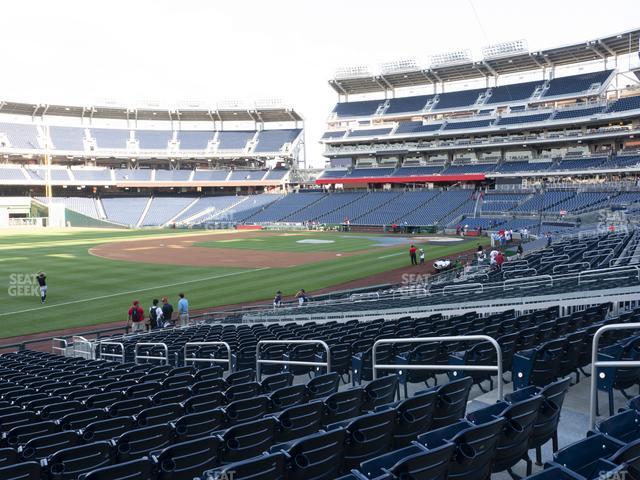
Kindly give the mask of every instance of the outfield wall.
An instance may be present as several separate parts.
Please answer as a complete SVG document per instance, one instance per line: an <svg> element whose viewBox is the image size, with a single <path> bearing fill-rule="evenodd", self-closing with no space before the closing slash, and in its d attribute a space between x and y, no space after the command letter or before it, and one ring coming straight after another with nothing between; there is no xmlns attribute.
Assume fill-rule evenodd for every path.
<svg viewBox="0 0 640 480"><path fill-rule="evenodd" d="M65 214L66 222L67 226L75 227L108 228L120 228L124 229L127 227L113 223L93 218L74 211L73 210L65 209Z"/></svg>

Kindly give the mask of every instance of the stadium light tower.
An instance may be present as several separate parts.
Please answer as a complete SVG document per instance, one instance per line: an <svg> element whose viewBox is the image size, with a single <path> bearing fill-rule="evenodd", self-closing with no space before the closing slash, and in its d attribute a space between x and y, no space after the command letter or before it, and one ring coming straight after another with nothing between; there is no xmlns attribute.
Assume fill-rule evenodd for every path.
<svg viewBox="0 0 640 480"><path fill-rule="evenodd" d="M388 74L394 74L418 70L419 68L415 58L406 58L380 64L380 70L383 75Z"/></svg>
<svg viewBox="0 0 640 480"><path fill-rule="evenodd" d="M461 50L431 55L429 58L429 66L433 68L443 66L464 63L472 63L472 55L470 50L466 49L465 50Z"/></svg>
<svg viewBox="0 0 640 480"><path fill-rule="evenodd" d="M344 79L364 77L368 77L372 76L370 68L366 65L357 65L353 66L348 66L342 67L337 69L334 75L335 79Z"/></svg>
<svg viewBox="0 0 640 480"><path fill-rule="evenodd" d="M485 60L499 58L514 55L520 53L524 53L528 52L527 44L525 40L514 40L516 41L511 41L493 44L482 47L482 55Z"/></svg>

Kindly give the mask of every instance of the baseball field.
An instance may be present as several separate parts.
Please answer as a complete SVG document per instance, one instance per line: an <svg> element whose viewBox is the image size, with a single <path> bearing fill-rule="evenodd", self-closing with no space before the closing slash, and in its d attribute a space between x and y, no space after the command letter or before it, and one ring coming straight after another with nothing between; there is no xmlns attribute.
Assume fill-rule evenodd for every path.
<svg viewBox="0 0 640 480"><path fill-rule="evenodd" d="M426 273L434 259L455 257L462 252L474 249L479 241L435 236L410 238L398 235L383 235L329 232L192 231L170 230L39 229L29 230L12 229L0 232L0 290L2 298L0 313L0 338L86 326L126 320L126 312L133 299L138 299L146 311L153 298L168 297L175 305L179 291L187 295L192 311L245 302L270 301L276 290L281 290L287 298L301 288L311 293L332 287L338 288L360 279L378 280L387 272L396 272L403 268L412 268L415 273ZM408 247L412 242L425 249L426 266L409 267ZM46 272L48 288L47 302L41 305L35 274L41 271Z"/></svg>

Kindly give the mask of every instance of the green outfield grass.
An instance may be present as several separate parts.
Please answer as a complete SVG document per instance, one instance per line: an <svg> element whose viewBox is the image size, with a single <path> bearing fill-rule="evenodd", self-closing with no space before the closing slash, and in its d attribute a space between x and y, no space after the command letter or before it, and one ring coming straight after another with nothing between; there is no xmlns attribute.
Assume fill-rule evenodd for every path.
<svg viewBox="0 0 640 480"><path fill-rule="evenodd" d="M327 250L362 253L313 264L284 268L259 269L255 265L239 268L186 267L137 263L104 259L89 254L88 249L102 243L165 236L186 235L207 233L200 231L145 230L140 231L90 229L67 229L59 231L39 230L8 230L0 233L0 295L2 299L0 314L0 338L125 320L127 309L132 299L139 299L146 310L153 298L168 296L175 305L178 293L183 290L189 299L191 309L201 309L220 305L268 299L279 289L286 294L292 294L301 287L310 292L407 265L406 245L393 247L371 248L375 243L372 239L344 238L344 234L321 233L301 236L276 236L262 242L206 242L206 246L297 251ZM49 291L46 305L41 305L38 297L33 295L15 295L31 289L24 276L45 270L48 278ZM427 260L445 257L474 247L478 239L448 245L427 245ZM312 245L295 243L302 238L331 238L336 243Z"/></svg>

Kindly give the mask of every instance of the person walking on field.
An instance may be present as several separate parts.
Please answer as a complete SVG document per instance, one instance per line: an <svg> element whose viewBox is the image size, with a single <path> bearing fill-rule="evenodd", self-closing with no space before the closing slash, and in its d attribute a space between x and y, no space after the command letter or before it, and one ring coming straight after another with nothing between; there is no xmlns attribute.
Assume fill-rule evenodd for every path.
<svg viewBox="0 0 640 480"><path fill-rule="evenodd" d="M46 274L43 272L39 272L36 278L39 285L41 301L42 304L44 304L46 300L47 290L46 278Z"/></svg>
<svg viewBox="0 0 640 480"><path fill-rule="evenodd" d="M127 328L130 329L131 333L140 333L144 332L145 328L144 317L144 311L139 305L138 300L134 300L131 307L128 312L128 319Z"/></svg>
<svg viewBox="0 0 640 480"><path fill-rule="evenodd" d="M419 251L419 255L420 265L424 265L425 263L425 253L423 248L420 248Z"/></svg>
<svg viewBox="0 0 640 480"><path fill-rule="evenodd" d="M411 265L418 265L416 253L417 251L416 246L412 244L410 247L409 251L411 263Z"/></svg>
<svg viewBox="0 0 640 480"><path fill-rule="evenodd" d="M179 293L178 310L179 320L182 327L189 325L189 312L188 301L185 297L184 293Z"/></svg>

